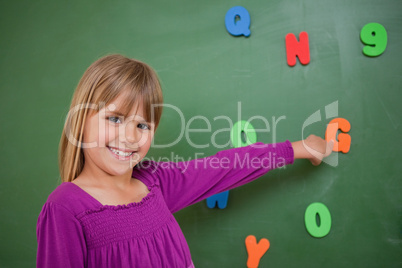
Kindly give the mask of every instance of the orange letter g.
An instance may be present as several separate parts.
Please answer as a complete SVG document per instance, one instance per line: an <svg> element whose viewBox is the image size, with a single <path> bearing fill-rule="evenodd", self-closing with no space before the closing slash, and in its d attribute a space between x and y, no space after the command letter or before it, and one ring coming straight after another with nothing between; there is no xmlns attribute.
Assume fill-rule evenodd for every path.
<svg viewBox="0 0 402 268"><path fill-rule="evenodd" d="M350 147L351 143L351 137L349 134L341 133L338 134L338 140L337 142L336 137L338 129L339 129L343 132L349 132L351 127L350 123L345 119L343 118L336 118L332 120L331 120L327 127L326 131L325 136L326 141L329 141L334 140L334 146L333 151L337 152L341 152L345 153L349 152Z"/></svg>

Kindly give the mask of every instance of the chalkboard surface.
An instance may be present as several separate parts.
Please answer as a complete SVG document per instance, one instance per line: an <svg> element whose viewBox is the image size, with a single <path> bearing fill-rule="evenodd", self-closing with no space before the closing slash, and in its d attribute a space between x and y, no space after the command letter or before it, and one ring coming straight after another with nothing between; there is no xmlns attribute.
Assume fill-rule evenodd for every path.
<svg viewBox="0 0 402 268"><path fill-rule="evenodd" d="M260 262L260 267L402 267L402 186L401 179L402 137L401 132L402 2L398 0L370 1L257 1L3 1L0 5L0 27L1 37L0 62L1 114L0 157L2 165L0 259L0 267L34 267L36 251L36 221L41 208L47 197L60 182L57 164L58 143L73 91L85 69L99 57L112 53L119 53L147 62L156 70L162 82L166 107L152 148L147 157L157 160L186 160L211 155L221 150L230 148L230 124L242 120L250 121L257 131L257 141L266 143L301 140L311 133L324 137L331 116L346 118L350 123L351 148L348 153L335 153L337 165L325 163L315 168L307 161L297 161L292 165L268 173L254 182L231 191L226 209L209 209L204 200L175 214L189 244L196 267L246 267L247 257L245 238L249 235L269 239L271 246ZM322 238L314 238L305 230L304 215L307 207L314 202L324 203L331 213L332 225L329 234ZM388 42L384 53L376 57L364 56L360 32L365 25L372 22L379 23L386 29ZM289 32L298 37L302 31L309 33L310 64L290 67L286 61L285 37ZM248 10L251 20L249 37L230 35L225 26L225 13L234 6L242 6ZM317 112L322 116L316 122L303 126L308 118ZM188 129L204 129L204 132L182 132Z"/></svg>

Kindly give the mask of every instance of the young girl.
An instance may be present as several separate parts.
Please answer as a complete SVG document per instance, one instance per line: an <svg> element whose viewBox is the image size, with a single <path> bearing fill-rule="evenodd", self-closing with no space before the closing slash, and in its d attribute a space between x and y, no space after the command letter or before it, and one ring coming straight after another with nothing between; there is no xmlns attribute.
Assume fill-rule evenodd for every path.
<svg viewBox="0 0 402 268"><path fill-rule="evenodd" d="M59 155L59 165L62 183L50 194L38 218L37 229L38 248L37 257L37 267L159 267L194 267L187 243L173 213L210 196L245 184L259 177L270 170L293 162L295 158L308 158L315 166L332 151L332 144L312 135L305 140L292 143L288 141L271 145L258 143L245 147L224 150L213 156L181 163L145 161L140 162L147 154L162 113L162 92L157 76L149 66L141 62L118 55L110 55L97 60L86 70L75 91L60 142Z"/></svg>

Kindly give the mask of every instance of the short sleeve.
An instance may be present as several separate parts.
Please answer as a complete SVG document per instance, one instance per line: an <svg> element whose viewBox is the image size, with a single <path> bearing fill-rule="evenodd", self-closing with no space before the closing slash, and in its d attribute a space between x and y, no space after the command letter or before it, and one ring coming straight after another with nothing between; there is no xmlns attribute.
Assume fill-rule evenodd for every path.
<svg viewBox="0 0 402 268"><path fill-rule="evenodd" d="M209 157L182 162L147 162L144 167L134 171L133 176L143 177L145 181L152 182L152 180L160 185L162 193L169 208L172 213L207 198L212 195L243 185L256 179L271 170L288 164L292 164L294 160L294 154L291 142L287 141L282 143L270 144L257 143L244 147L230 149L221 151L214 155Z"/></svg>
<svg viewBox="0 0 402 268"><path fill-rule="evenodd" d="M38 218L37 227L37 239L38 243L37 256L37 268L51 267L53 268L60 267L66 268L69 267L86 267L86 256L87 256L85 239L80 223L71 212L58 203L46 202Z"/></svg>

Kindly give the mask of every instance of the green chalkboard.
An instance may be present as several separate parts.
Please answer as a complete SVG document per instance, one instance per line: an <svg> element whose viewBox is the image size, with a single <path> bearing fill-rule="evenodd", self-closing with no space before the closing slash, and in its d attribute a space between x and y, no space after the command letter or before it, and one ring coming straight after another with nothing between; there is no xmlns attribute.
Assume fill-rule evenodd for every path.
<svg viewBox="0 0 402 268"><path fill-rule="evenodd" d="M162 83L166 106L149 157L158 160L185 160L214 154L220 150L230 148L230 124L242 120L250 121L257 131L257 141L267 143L299 140L312 133L324 137L327 125L334 115L350 121L351 146L349 153L335 153L337 164L314 167L307 161L297 161L291 166L270 172L252 183L230 191L226 209L209 209L204 200L175 214L189 244L196 267L246 267L247 257L245 238L249 235L269 239L271 246L260 262L260 267L402 267L402 186L401 179L402 137L401 133L402 61L402 4L401 0L317 1L263 0L249 1L101 1L0 1L0 94L1 202L0 267L34 267L36 252L36 221L41 208L47 197L60 182L57 164L58 143L73 91L85 69L99 57L112 53L119 53L145 61L156 70ZM332 224L329 234L321 238L314 238L305 230L304 215L307 207L314 202L325 204L331 214ZM298 35L304 31L309 35L310 64L291 67L286 62L285 36L289 33ZM361 28L372 22L379 23L386 29L388 41L384 53L376 57L363 55L364 45L360 39ZM233 6L243 6L248 10L251 20L249 37L233 37L225 28L225 14ZM311 124L304 124L314 114L321 116ZM205 133L188 132L187 129L204 129Z"/></svg>

